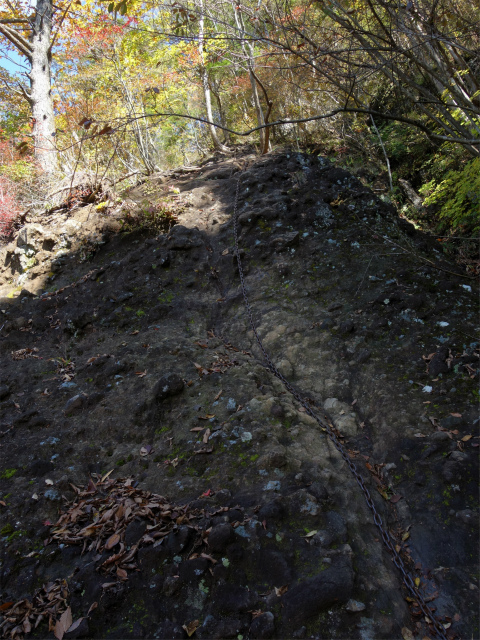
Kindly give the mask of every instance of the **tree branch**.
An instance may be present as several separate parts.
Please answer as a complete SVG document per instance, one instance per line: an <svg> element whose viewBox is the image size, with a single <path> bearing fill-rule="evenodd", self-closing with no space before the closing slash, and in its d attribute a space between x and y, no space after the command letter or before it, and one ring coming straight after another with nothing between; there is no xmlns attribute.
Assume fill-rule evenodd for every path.
<svg viewBox="0 0 480 640"><path fill-rule="evenodd" d="M29 42L19 34L12 29L0 23L0 33L12 44L18 49L18 51L27 57L30 62L32 58L33 50Z"/></svg>
<svg viewBox="0 0 480 640"><path fill-rule="evenodd" d="M466 138L447 136L436 134L429 130L427 126L420 122L411 118L391 115L375 110L359 107L340 107L324 114L298 119L292 119L278 120L271 123L260 125L245 131L236 131L220 124L214 123L206 119L181 113L161 113L147 114L134 117L128 117L109 132L109 135L140 119L160 117L177 117L199 122L204 124L211 125L237 136L245 137L261 129L282 125L305 123L315 121L331 118L341 113L360 113L369 116L376 116L385 119L403 122L422 130L430 138L444 142L450 142L463 145L474 150L474 155L480 155L480 137L474 138ZM103 134L99 132L83 139L81 141L91 140ZM58 151L63 152L76 145L76 143Z"/></svg>

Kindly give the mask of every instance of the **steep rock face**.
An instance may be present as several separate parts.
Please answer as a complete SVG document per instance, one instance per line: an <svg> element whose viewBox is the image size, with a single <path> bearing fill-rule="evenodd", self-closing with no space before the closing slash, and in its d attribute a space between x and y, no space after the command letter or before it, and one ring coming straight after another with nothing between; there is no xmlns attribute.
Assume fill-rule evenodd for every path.
<svg viewBox="0 0 480 640"><path fill-rule="evenodd" d="M2 421L2 529L6 551L2 559L2 602L17 601L56 578L67 578L74 620L86 615L93 602L99 603L82 622L84 638L183 637L196 620L196 637L290 637L399 638L405 626L420 637L429 634L423 619L409 612L401 579L382 543L361 491L344 460L322 430L266 368L246 318L233 241L232 215L236 182L240 178L239 222L240 248L247 289L259 335L280 372L331 420L367 483L377 509L438 614L459 636L475 635L476 562L478 423L473 392L478 381L478 345L475 341L476 284L452 274L454 266L441 262L429 242L351 175L320 157L287 152L262 158L245 157L248 168L241 171L235 160L210 165L187 175L173 172L161 182L180 191L169 203L178 208L179 224L167 234L116 234L124 205L98 216L88 207L72 214L68 239L47 220L29 223L1 253L3 267L0 402ZM161 526L145 511L108 519L108 536L118 529L119 542L88 527L97 513L108 513L108 482L121 478L115 500L128 486L134 510L156 501L140 491L168 496L172 517ZM96 506L77 519L91 534L82 557L83 544L65 543L50 525L75 497L72 486L88 488L82 499ZM134 551L128 567L104 562L121 544ZM130 192L128 208L134 207L161 184L153 181ZM19 247L36 258L37 265L19 267L13 256ZM68 540L73 540L75 523L69 522Z"/></svg>

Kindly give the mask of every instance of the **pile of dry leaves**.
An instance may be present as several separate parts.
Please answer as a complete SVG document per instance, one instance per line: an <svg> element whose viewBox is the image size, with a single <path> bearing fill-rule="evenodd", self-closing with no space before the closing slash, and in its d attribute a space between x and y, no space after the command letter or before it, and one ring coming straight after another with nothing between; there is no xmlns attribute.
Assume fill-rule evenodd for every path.
<svg viewBox="0 0 480 640"><path fill-rule="evenodd" d="M157 494L135 488L131 478L110 479L108 474L95 483L91 479L85 491L73 486L78 496L72 506L59 519L52 531L52 535L48 542L83 545L82 552L96 550L99 560L106 551L110 553L98 568L116 580L105 584L104 589L114 585L119 581L127 580L129 570L137 569L135 558L139 547L148 545L159 546L167 535L177 530L179 526L188 526L197 531L194 520L203 516L203 511L190 508L188 504L180 506L171 504L167 499ZM147 520L146 532L137 543L127 548L125 541L125 532L128 525L136 519Z"/></svg>
<svg viewBox="0 0 480 640"><path fill-rule="evenodd" d="M31 603L27 598L15 603L7 601L0 606L0 610L3 617L0 626L3 638L9 638L19 640L26 634L37 628L44 620L48 621L48 631L53 631L57 640L61 640L67 631L73 631L82 623L83 617L73 622L71 610L66 603L69 594L66 580L59 579L42 587L34 596ZM87 615L96 607L98 603L94 603L90 609Z"/></svg>

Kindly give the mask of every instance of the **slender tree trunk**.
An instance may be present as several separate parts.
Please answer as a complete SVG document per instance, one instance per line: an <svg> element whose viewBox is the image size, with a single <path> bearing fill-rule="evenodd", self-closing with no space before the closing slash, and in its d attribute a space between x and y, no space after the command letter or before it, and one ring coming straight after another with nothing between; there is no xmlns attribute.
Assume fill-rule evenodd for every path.
<svg viewBox="0 0 480 640"><path fill-rule="evenodd" d="M240 32L240 40L242 49L247 62L247 64L252 91L253 100L256 113L258 126L263 126L265 123L264 115L258 91L254 70L255 66L254 53L254 46L246 42L245 37L245 29L242 17L238 7L234 6L234 14L238 31ZM259 132L261 153L265 153L265 146L270 146L265 144L265 129L260 129Z"/></svg>
<svg viewBox="0 0 480 640"><path fill-rule="evenodd" d="M213 122L213 117L211 101L211 95L207 69L205 68L204 49L204 27L203 0L201 0L200 5L199 31L198 42L198 47L200 58L200 73L205 101L206 106L207 118L211 124ZM218 136L214 124L208 125L215 150L226 152L228 148L222 144Z"/></svg>
<svg viewBox="0 0 480 640"><path fill-rule="evenodd" d="M51 91L51 76L50 72L51 58L51 35L53 8L51 0L37 0L35 21L31 41L31 70L29 75L31 88L30 97L34 125L33 130L35 149L35 157L40 167L45 173L50 174L57 170L58 159L55 144L55 126L53 106Z"/></svg>

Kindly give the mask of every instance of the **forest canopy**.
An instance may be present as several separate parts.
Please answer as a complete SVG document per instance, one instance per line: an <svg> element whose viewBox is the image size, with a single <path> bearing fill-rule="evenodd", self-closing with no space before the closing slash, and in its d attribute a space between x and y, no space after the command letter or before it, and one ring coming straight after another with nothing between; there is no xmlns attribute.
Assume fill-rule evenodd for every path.
<svg viewBox="0 0 480 640"><path fill-rule="evenodd" d="M0 69L0 163L2 179L16 184L23 204L45 198L62 178L81 174L93 182L108 181L112 184L128 176L148 175L171 166L194 164L213 150L229 154L238 144L251 143L258 153L268 153L273 146L285 143L327 154L352 169L357 166L384 171L392 200L407 214L426 217L447 234L478 231L480 143L480 8L464 0L355 0L233 1L205 0L163 2L79 0L0 0L0 44L5 63ZM409 187L423 204L415 206ZM11 64L12 55L22 66Z"/></svg>

